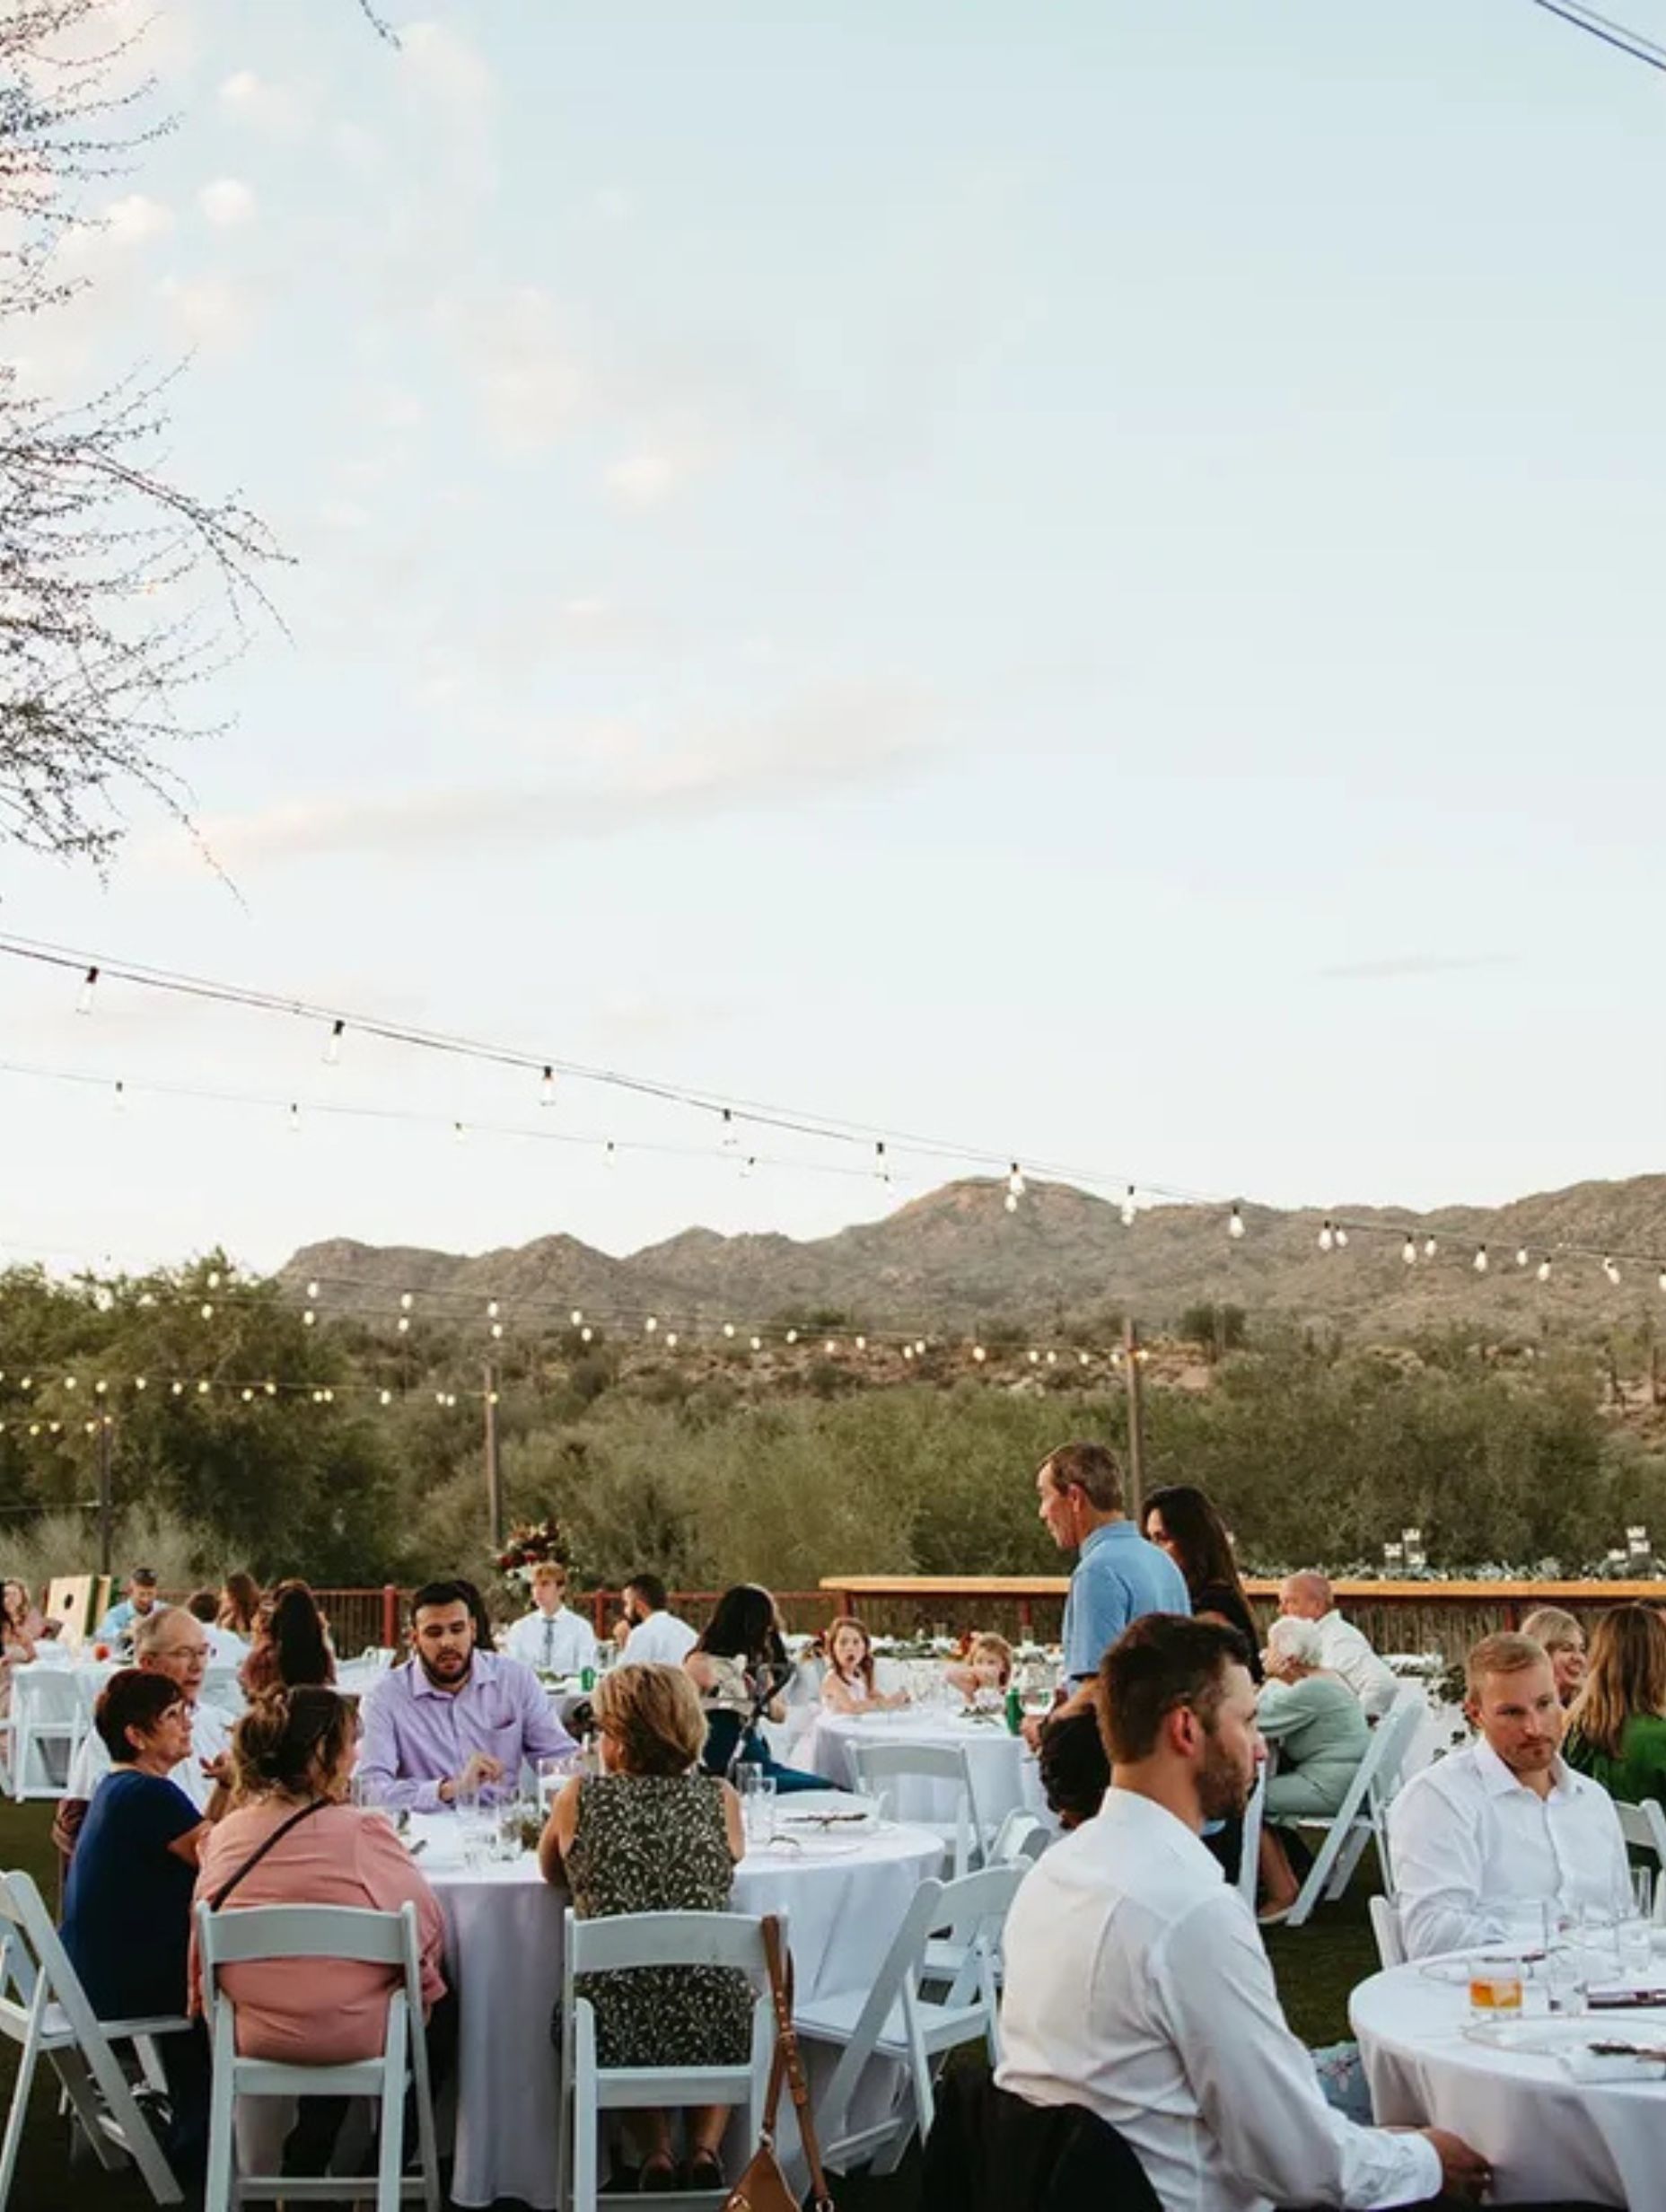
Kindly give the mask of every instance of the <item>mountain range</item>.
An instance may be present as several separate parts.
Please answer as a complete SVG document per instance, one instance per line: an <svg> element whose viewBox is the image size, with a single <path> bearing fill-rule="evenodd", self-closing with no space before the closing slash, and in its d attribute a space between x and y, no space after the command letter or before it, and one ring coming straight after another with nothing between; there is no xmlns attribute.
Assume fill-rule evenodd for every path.
<svg viewBox="0 0 1666 2212"><path fill-rule="evenodd" d="M280 1275L297 1299L314 1283L332 1310L371 1316L397 1312L403 1298L431 1320L477 1315L493 1300L507 1316L575 1309L598 1323L661 1318L664 1327L797 1320L855 1328L975 1331L998 1321L1057 1323L1116 1310L1160 1329L1206 1300L1307 1322L1331 1321L1393 1336L1452 1322L1530 1335L1546 1320L1599 1328L1666 1311L1666 1175L1583 1183L1491 1208L1456 1207L1421 1216L1401 1208L1338 1207L1332 1216L1243 1206L1239 1236L1225 1208L1187 1204L1143 1206L1127 1224L1118 1206L1065 1183L1031 1183L1010 1211L1002 1181L956 1181L907 1203L883 1219L805 1242L777 1234L723 1235L697 1226L620 1259L559 1233L475 1256L332 1239L298 1250Z"/></svg>

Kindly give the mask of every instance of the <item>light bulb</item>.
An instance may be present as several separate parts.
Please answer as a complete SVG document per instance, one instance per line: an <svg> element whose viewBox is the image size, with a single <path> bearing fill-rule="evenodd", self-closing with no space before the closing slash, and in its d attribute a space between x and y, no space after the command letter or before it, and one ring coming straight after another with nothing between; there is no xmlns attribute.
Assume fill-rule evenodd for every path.
<svg viewBox="0 0 1666 2212"><path fill-rule="evenodd" d="M1666 1268L1662 1268L1658 1278L1659 1286L1662 1292L1666 1294Z"/></svg>
<svg viewBox="0 0 1666 2212"><path fill-rule="evenodd" d="M135 1377L134 1388L137 1391L144 1391L147 1387L147 1378L142 1374Z"/></svg>
<svg viewBox="0 0 1666 2212"><path fill-rule="evenodd" d="M460 1144L467 1142L467 1130L463 1122L460 1119L454 1121L452 1127L453 1138L456 1143Z"/></svg>
<svg viewBox="0 0 1666 2212"><path fill-rule="evenodd" d="M254 1393L252 1388L246 1386L241 1390L241 1400L246 1403L252 1402Z"/></svg>
<svg viewBox="0 0 1666 2212"><path fill-rule="evenodd" d="M1618 1286L1620 1280L1620 1270L1611 1256L1604 1259L1602 1265L1605 1276L1611 1286Z"/></svg>
<svg viewBox="0 0 1666 2212"><path fill-rule="evenodd" d="M1516 1257L1516 1264L1519 1268L1525 1268L1529 1264L1530 1254L1524 1246L1517 1249Z"/></svg>
<svg viewBox="0 0 1666 2212"><path fill-rule="evenodd" d="M1479 1245L1473 1258L1472 1266L1477 1274L1485 1274L1488 1268L1488 1258L1486 1244Z"/></svg>
<svg viewBox="0 0 1666 2212"><path fill-rule="evenodd" d="M274 1399L277 1394L277 1386L275 1381L268 1379L264 1386L267 1396Z"/></svg>
<svg viewBox="0 0 1666 2212"><path fill-rule="evenodd" d="M392 1393L390 1390L384 1388L379 1391L379 1400L381 1406L387 1407L392 1403Z"/></svg>
<svg viewBox="0 0 1666 2212"><path fill-rule="evenodd" d="M399 1304L402 1310L408 1312L412 1310L414 1304L414 1295L408 1290L400 1295Z"/></svg>
<svg viewBox="0 0 1666 2212"><path fill-rule="evenodd" d="M723 1326L723 1333L725 1339L732 1339L736 1333L735 1325L732 1322L725 1322Z"/></svg>
<svg viewBox="0 0 1666 2212"><path fill-rule="evenodd" d="M798 1340L798 1330L794 1328L790 1328L785 1334L785 1341L789 1346L795 1345Z"/></svg>
<svg viewBox="0 0 1666 2212"><path fill-rule="evenodd" d="M979 1343L972 1347L972 1355L974 1361L982 1365L986 1360L986 1349Z"/></svg>
<svg viewBox="0 0 1666 2212"><path fill-rule="evenodd" d="M859 1335L855 1339L855 1347L858 1351L865 1351L867 1347L867 1339L865 1335Z"/></svg>
<svg viewBox="0 0 1666 2212"><path fill-rule="evenodd" d="M616 1142L610 1138L606 1141L603 1156L603 1165L609 1170L616 1169L618 1163L618 1154Z"/></svg>
<svg viewBox="0 0 1666 2212"><path fill-rule="evenodd" d="M315 1326L317 1317L314 1310L310 1307L303 1311L303 1327L310 1328Z"/></svg>
<svg viewBox="0 0 1666 2212"><path fill-rule="evenodd" d="M668 1348L676 1348L679 1341L678 1332L674 1331L669 1331L665 1339Z"/></svg>
<svg viewBox="0 0 1666 2212"><path fill-rule="evenodd" d="M741 1171L741 1179L750 1179L753 1174L757 1165L756 1156L748 1155L745 1159Z"/></svg>
<svg viewBox="0 0 1666 2212"><path fill-rule="evenodd" d="M1089 1352L1081 1349L1078 1354L1078 1365L1083 1367L1086 1367L1091 1364Z"/></svg>
<svg viewBox="0 0 1666 2212"><path fill-rule="evenodd" d="M556 1077L553 1066L546 1065L543 1068L540 1087L540 1105L549 1107L555 1105L557 1095Z"/></svg>
<svg viewBox="0 0 1666 2212"><path fill-rule="evenodd" d="M316 1303L320 1294L320 1286L317 1280L310 1281L306 1286L306 1295L309 1303Z"/></svg>
<svg viewBox="0 0 1666 2212"><path fill-rule="evenodd" d="M287 1108L286 1124L289 1133L293 1136L299 1135L301 1128L301 1117L298 1103L292 1102Z"/></svg>
<svg viewBox="0 0 1666 2212"><path fill-rule="evenodd" d="M1057 1365L1057 1350L1049 1349L1046 1355L1046 1364L1052 1365Z"/></svg>
<svg viewBox="0 0 1666 2212"><path fill-rule="evenodd" d="M410 1318L407 1315L401 1315L396 1325L398 1333L406 1334L409 1333L411 1326Z"/></svg>
<svg viewBox="0 0 1666 2212"><path fill-rule="evenodd" d="M829 1357L834 1356L837 1351L837 1343L836 1339L829 1339L825 1341L824 1349L825 1355Z"/></svg>
<svg viewBox="0 0 1666 2212"><path fill-rule="evenodd" d="M888 1159L886 1143L882 1140L876 1140L874 1147L876 1174L883 1185L889 1189L891 1184L891 1175Z"/></svg>
<svg viewBox="0 0 1666 2212"><path fill-rule="evenodd" d="M722 1145L724 1149L733 1149L739 1141L734 1128L732 1110L726 1107L722 1110Z"/></svg>
<svg viewBox="0 0 1666 2212"><path fill-rule="evenodd" d="M1232 1207L1229 1217L1228 1231L1230 1236L1236 1241L1241 1239L1246 1232L1246 1227L1239 1205L1235 1203Z"/></svg>
<svg viewBox="0 0 1666 2212"><path fill-rule="evenodd" d="M1417 1255L1416 1242L1408 1233L1402 1247L1401 1256L1405 1264L1408 1266L1416 1265Z"/></svg>
<svg viewBox="0 0 1666 2212"><path fill-rule="evenodd" d="M211 1385L207 1380L199 1380L197 1386L198 1396L205 1396L208 1394Z"/></svg>
<svg viewBox="0 0 1666 2212"><path fill-rule="evenodd" d="M587 1344L592 1341L594 1333L593 1329L587 1325L580 1330L581 1340Z"/></svg>
<svg viewBox="0 0 1666 2212"><path fill-rule="evenodd" d="M1324 1223L1317 1239L1319 1248L1321 1251L1328 1252L1333 1249L1335 1242L1335 1233L1331 1224L1328 1218Z"/></svg>
<svg viewBox="0 0 1666 2212"><path fill-rule="evenodd" d="M324 1065L332 1066L338 1064L346 1024L344 1019L337 1018L333 1023L323 1053Z"/></svg>
<svg viewBox="0 0 1666 2212"><path fill-rule="evenodd" d="M215 1309L211 1303L205 1302L199 1309L200 1317L205 1322L213 1319Z"/></svg>
<svg viewBox="0 0 1666 2212"><path fill-rule="evenodd" d="M1133 1226L1136 1215L1136 1188L1131 1184L1127 1187L1120 1212L1121 1222L1124 1226Z"/></svg>
<svg viewBox="0 0 1666 2212"><path fill-rule="evenodd" d="M571 1326L576 1329L583 1325L584 1318L582 1309L573 1309L570 1314L570 1321Z"/></svg>
<svg viewBox="0 0 1666 2212"><path fill-rule="evenodd" d="M1039 1352L1032 1348L1027 1354L1029 1363L1032 1365L1039 1365Z"/></svg>
<svg viewBox="0 0 1666 2212"><path fill-rule="evenodd" d="M115 1111L118 1113L125 1112L127 1104L125 1082L118 1079L114 1084L113 1103Z"/></svg>
<svg viewBox="0 0 1666 2212"><path fill-rule="evenodd" d="M1013 1160L1007 1181L1008 1194L1015 1200L1025 1195L1026 1184L1018 1160Z"/></svg>
<svg viewBox="0 0 1666 2212"><path fill-rule="evenodd" d="M762 1349L762 1339L754 1334L750 1340L750 1348L755 1354Z"/></svg>
<svg viewBox="0 0 1666 2212"><path fill-rule="evenodd" d="M1546 1257L1539 1263L1536 1272L1539 1282L1542 1284L1549 1281L1551 1274L1551 1260Z"/></svg>
<svg viewBox="0 0 1666 2212"><path fill-rule="evenodd" d="M108 1382L102 1379L98 1379L93 1385L95 1395L102 1396L108 1392Z"/></svg>
<svg viewBox="0 0 1666 2212"><path fill-rule="evenodd" d="M94 996L100 975L100 969L95 964L87 969L77 1000L75 1011L80 1015L85 1016L91 1014L93 1007Z"/></svg>
<svg viewBox="0 0 1666 2212"><path fill-rule="evenodd" d="M504 1326L501 1322L491 1323L490 1333L494 1339L501 1339L504 1334Z"/></svg>
<svg viewBox="0 0 1666 2212"><path fill-rule="evenodd" d="M78 1386L77 1378L72 1374L65 1377L64 1382L64 1387L66 1391L74 1391Z"/></svg>
<svg viewBox="0 0 1666 2212"><path fill-rule="evenodd" d="M1335 1239L1337 1249L1346 1249L1348 1242L1348 1233L1345 1227L1338 1225L1335 1232Z"/></svg>
<svg viewBox="0 0 1666 2212"><path fill-rule="evenodd" d="M487 1302L487 1309L488 1319L494 1320L498 1317L500 1311L499 1302L495 1299L492 1299Z"/></svg>
<svg viewBox="0 0 1666 2212"><path fill-rule="evenodd" d="M1424 1254L1426 1259L1433 1259L1438 1249L1437 1242L1434 1236L1431 1235L1426 1238L1424 1247Z"/></svg>
<svg viewBox="0 0 1666 2212"><path fill-rule="evenodd" d="M656 1316L649 1315L644 1321L644 1330L651 1335L658 1330L658 1323Z"/></svg>
<svg viewBox="0 0 1666 2212"><path fill-rule="evenodd" d="M171 1394L176 1397L183 1395L184 1386L182 1382L176 1379L171 1383Z"/></svg>
<svg viewBox="0 0 1666 2212"><path fill-rule="evenodd" d="M1017 1197L1009 1191L1006 1195L1004 1202L1005 1210L1009 1215L1015 1214L1018 1209L1019 1200Z"/></svg>

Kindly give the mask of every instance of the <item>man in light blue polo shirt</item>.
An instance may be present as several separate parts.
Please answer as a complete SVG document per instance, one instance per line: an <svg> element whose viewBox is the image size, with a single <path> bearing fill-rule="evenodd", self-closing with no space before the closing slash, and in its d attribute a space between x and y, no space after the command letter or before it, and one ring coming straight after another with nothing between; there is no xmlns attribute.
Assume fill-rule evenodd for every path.
<svg viewBox="0 0 1666 2212"><path fill-rule="evenodd" d="M1055 1450L1039 1469L1036 1479L1040 1515L1059 1548L1079 1551L1065 1609L1063 1637L1064 1672L1071 1691L1095 1678L1103 1654L1135 1618L1152 1613L1190 1614L1190 1599L1182 1575L1166 1553L1145 1540L1126 1517L1121 1470L1115 1454L1105 1445L1092 1441L1068 1444Z"/></svg>

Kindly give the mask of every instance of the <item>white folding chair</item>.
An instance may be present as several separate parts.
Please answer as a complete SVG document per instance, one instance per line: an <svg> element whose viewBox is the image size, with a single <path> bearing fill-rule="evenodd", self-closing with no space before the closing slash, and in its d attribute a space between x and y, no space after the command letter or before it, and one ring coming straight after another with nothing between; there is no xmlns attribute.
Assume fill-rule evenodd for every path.
<svg viewBox="0 0 1666 2212"><path fill-rule="evenodd" d="M1016 1808L1006 1815L989 1847L988 1863L993 1865L1016 1865L1022 1869L1039 1858L1054 1839L1045 1821L1031 1813Z"/></svg>
<svg viewBox="0 0 1666 2212"><path fill-rule="evenodd" d="M870 2161L879 2175L894 2171L916 2128L923 2141L929 2132L934 2111L933 2062L965 2042L982 2039L993 2067L1000 2058L996 1985L1000 1942L1006 1915L1028 1867L999 1865L950 1882L923 1881L879 1971L867 1987L798 2004L794 2015L801 2040L839 2046L841 2054L819 2105L818 2126L825 2162L837 2168ZM899 2062L908 2070L910 2095L905 2107L868 2126L852 2126L849 2109L863 2073L875 2057ZM934 1937L961 1958L960 1969L941 1997L928 1997L922 1991L927 1950Z"/></svg>
<svg viewBox="0 0 1666 2212"><path fill-rule="evenodd" d="M1616 1801L1616 1809L1626 1842L1631 1848L1653 1852L1655 1863L1653 1917L1656 1922L1666 1922L1666 1814L1658 1800L1647 1797L1636 1804Z"/></svg>
<svg viewBox="0 0 1666 2212"><path fill-rule="evenodd" d="M1386 1891L1393 1895L1393 1882L1386 1836L1386 1815L1407 1746L1417 1725L1420 1708L1415 1694L1403 1695L1371 1732L1367 1746L1337 1814L1328 1820L1295 1814L1287 1824L1324 1830L1323 1840L1285 1924L1293 1927L1303 1925L1322 1896L1341 1897L1366 1846L1374 1840L1378 1845Z"/></svg>
<svg viewBox="0 0 1666 2212"><path fill-rule="evenodd" d="M1379 1894L1371 1897L1368 1901L1369 1916L1381 1964L1385 1971L1406 1963L1403 1936L1397 1907L1390 1897Z"/></svg>
<svg viewBox="0 0 1666 2212"><path fill-rule="evenodd" d="M183 2195L112 2046L126 2043L150 2058L150 2039L189 2031L191 2023L181 2016L99 2022L30 1875L18 1872L0 1874L0 2032L22 2047L0 2155L0 2212L8 2205L36 2072L43 2057L53 2066L74 2115L104 2168L114 2171L130 2157L138 2167L155 2202L181 2204Z"/></svg>
<svg viewBox="0 0 1666 2212"><path fill-rule="evenodd" d="M74 1673L59 1665L35 1665L12 1668L12 1707L7 1725L9 1740L8 1784L15 1800L56 1798L63 1795L66 1775L87 1724ZM55 1772L48 1756L48 1748L62 1751L62 1772Z"/></svg>
<svg viewBox="0 0 1666 2212"><path fill-rule="evenodd" d="M237 2098L360 2097L380 2101L380 2143L373 2200L377 2212L391 2212L405 2200L420 2199L430 2212L440 2212L439 2172L421 2003L421 1976L415 1904L407 1901L397 1913L322 1906L233 1907L215 1913L205 1903L197 1908L197 1931L213 2058L209 2141L203 2212L225 2212L249 2200L341 2200L344 2179L236 2172L235 2117ZM224 1968L258 1961L350 1960L392 1969L382 2051L371 2058L336 2065L304 2065L240 2056L236 2050L235 2006L219 1979ZM408 2177L401 2173L404 2107L408 2079L414 2089L418 2133L418 2172Z"/></svg>
<svg viewBox="0 0 1666 2212"><path fill-rule="evenodd" d="M755 1917L703 1911L656 1912L583 1920L566 1911L562 1992L557 2203L583 2212L625 2200L616 2192L598 2192L601 2113L618 2109L672 2109L712 2105L741 2107L743 2141L750 2147L758 2136L775 2043L776 2027L761 1920ZM594 2007L574 1991L576 1976L642 1968L715 1967L743 1971L754 1983L751 2046L747 2059L731 2065L603 2067L599 2064ZM717 2208L728 2203L725 2189L678 2192L680 2206Z"/></svg>
<svg viewBox="0 0 1666 2212"><path fill-rule="evenodd" d="M990 1840L979 1813L971 1762L967 1747L858 1742L851 1746L857 1786L862 1794L877 1799L890 1797L896 1818L906 1817L897 1801L897 1785L911 1782L939 1786L953 1793L954 1812L950 1820L921 1819L910 1822L941 1835L956 1880L982 1862Z"/></svg>
<svg viewBox="0 0 1666 2212"><path fill-rule="evenodd" d="M1256 1780L1242 1817L1240 1862L1236 1887L1253 1914L1257 1908L1259 1841L1263 1828L1268 1763L1264 1760L1258 1767Z"/></svg>

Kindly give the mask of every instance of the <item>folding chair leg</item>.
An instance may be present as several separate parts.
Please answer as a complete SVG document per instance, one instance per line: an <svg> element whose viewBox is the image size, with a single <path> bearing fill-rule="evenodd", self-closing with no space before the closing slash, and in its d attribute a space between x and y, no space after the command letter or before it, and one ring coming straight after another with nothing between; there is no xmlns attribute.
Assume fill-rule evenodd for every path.
<svg viewBox="0 0 1666 2212"><path fill-rule="evenodd" d="M1367 1824L1355 1827L1337 1857L1335 1872L1327 1892L1328 1899L1334 1902L1344 1895L1363 1856L1372 1831Z"/></svg>
<svg viewBox="0 0 1666 2212"><path fill-rule="evenodd" d="M1325 1831L1322 1842L1287 1918L1286 1925L1293 1927L1305 1924L1317 1904L1326 1893L1342 1848L1343 1839L1334 1822Z"/></svg>
<svg viewBox="0 0 1666 2212"><path fill-rule="evenodd" d="M576 2036L572 2126L572 2212L597 2212L599 2114L595 2088L596 2052L593 2020L587 2005L574 2007L580 2017L575 2023L568 2023Z"/></svg>
<svg viewBox="0 0 1666 2212"><path fill-rule="evenodd" d="M39 2059L39 2022L32 2019L22 2054L3 2143L0 2143L0 2209L7 2206L20 2149L33 2080Z"/></svg>
<svg viewBox="0 0 1666 2212"><path fill-rule="evenodd" d="M222 2033L217 2017L213 2025L215 2047L211 2088L208 2147L204 2193L204 2212L232 2212L233 2192L235 2103L231 2059L232 2041L229 2032Z"/></svg>
<svg viewBox="0 0 1666 2212"><path fill-rule="evenodd" d="M403 2126L403 2099L397 2088L390 2093L385 2086L380 2101L380 2138L376 2201L377 2212L399 2212L401 2200L400 2179ZM390 2005L386 2042L388 2077L396 2085L404 2083L406 2069L407 2033L407 2009L402 1992L395 1995Z"/></svg>
<svg viewBox="0 0 1666 2212"><path fill-rule="evenodd" d="M125 2162L121 2150L109 2137L100 2123L100 2104L84 2057L78 2050L67 2049L51 2054L51 2062L61 2085L64 2096L101 2165L108 2172L118 2172Z"/></svg>

